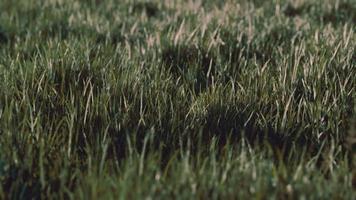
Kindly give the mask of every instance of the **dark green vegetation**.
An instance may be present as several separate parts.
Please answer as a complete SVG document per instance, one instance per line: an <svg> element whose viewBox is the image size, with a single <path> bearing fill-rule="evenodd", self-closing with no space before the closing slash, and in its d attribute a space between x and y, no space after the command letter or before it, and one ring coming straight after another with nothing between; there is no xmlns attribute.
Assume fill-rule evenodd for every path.
<svg viewBox="0 0 356 200"><path fill-rule="evenodd" d="M192 2L187 0L145 1L85 0L14 1L1 0L0 8L0 199L48 198L97 199L128 199L155 198L204 199L266 199L295 199L305 197L309 199L354 199L356 183L355 164L356 116L356 59L355 48L356 44L355 25L356 5L353 0L295 1L236 0Z"/></svg>

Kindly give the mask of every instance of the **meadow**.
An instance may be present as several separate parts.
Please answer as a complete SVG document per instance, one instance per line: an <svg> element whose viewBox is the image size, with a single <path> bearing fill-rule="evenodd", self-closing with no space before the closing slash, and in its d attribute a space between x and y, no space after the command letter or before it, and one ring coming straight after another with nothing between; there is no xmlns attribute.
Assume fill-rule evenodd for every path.
<svg viewBox="0 0 356 200"><path fill-rule="evenodd" d="M356 33L356 0L219 0L155 0L149 1L111 0L0 0L0 199L355 199L356 195Z"/></svg>

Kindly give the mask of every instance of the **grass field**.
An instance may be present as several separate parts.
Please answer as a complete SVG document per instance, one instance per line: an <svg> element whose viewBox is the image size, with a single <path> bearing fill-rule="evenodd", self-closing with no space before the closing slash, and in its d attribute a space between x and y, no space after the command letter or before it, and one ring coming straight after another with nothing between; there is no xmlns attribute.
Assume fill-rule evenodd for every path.
<svg viewBox="0 0 356 200"><path fill-rule="evenodd" d="M355 199L356 195L356 33L356 0L250 0L203 0L199 1L185 0L143 1L115 0L0 0L0 199L243 199Z"/></svg>

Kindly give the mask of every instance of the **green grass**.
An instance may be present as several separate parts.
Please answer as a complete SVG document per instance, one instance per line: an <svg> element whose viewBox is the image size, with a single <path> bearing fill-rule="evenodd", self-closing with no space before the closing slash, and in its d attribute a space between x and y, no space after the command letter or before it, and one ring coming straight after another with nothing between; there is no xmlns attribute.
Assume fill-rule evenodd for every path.
<svg viewBox="0 0 356 200"><path fill-rule="evenodd" d="M356 133L356 63L355 4L353 0L326 1L246 0L205 1L194 3L185 0L147 1L84 0L14 1L2 0L0 7L0 199L143 199L169 199L354 199L356 183L355 143Z"/></svg>

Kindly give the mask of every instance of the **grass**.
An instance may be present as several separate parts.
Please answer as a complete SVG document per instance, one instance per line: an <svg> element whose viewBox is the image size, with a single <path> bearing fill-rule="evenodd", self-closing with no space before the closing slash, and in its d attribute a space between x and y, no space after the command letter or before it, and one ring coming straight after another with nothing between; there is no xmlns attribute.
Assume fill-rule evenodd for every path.
<svg viewBox="0 0 356 200"><path fill-rule="evenodd" d="M159 1L69 0L34 1L0 1L0 199L139 199L143 198L216 199L351 199L355 198L356 176L355 146L356 104L355 6L352 0L298 1L277 0L263 1L226 0L222 1Z"/></svg>

